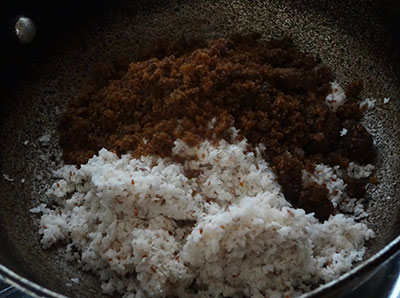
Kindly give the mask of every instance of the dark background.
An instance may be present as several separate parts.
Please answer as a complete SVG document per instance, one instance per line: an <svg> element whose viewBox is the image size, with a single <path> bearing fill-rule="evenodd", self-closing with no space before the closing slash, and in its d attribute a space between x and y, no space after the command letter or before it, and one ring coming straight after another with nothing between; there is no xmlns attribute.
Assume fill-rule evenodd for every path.
<svg viewBox="0 0 400 298"><path fill-rule="evenodd" d="M113 1L107 0L103 1L95 0L63 0L59 1L39 0L16 0L4 1L0 1L0 43L2 51L0 58L0 91L3 96L7 95L17 89L18 85L29 79L24 69L42 63L48 54L54 50L57 43L67 35L72 34L88 25L95 15L104 14L104 19L108 16L103 13L111 11L107 7ZM34 22L36 26L36 36L33 42L26 44L20 44L14 33L14 25L20 15L31 18ZM115 1L121 3L124 1ZM98 17L97 21L101 21Z"/></svg>

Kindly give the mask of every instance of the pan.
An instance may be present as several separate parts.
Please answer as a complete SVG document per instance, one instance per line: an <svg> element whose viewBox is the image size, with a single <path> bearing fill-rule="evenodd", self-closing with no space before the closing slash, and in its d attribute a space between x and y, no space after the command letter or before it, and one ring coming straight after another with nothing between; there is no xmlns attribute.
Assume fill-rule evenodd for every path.
<svg viewBox="0 0 400 298"><path fill-rule="evenodd" d="M369 241L366 259L345 275L305 295L309 297L337 297L364 286L366 281L372 279L383 282L396 282L399 245L400 217L400 147L399 104L400 86L398 82L400 30L399 22L400 4L395 1L358 1L246 0L139 1L68 1L50 4L45 1L16 1L2 5L3 32L2 36L5 53L2 59L1 85L0 162L0 273L6 281L33 295L47 297L102 297L97 277L81 271L63 258L64 248L60 246L45 250L41 247L38 232L39 219L28 211L43 201L47 185L52 181L52 171L62 166L61 151L58 145L57 125L59 116L79 93L97 64L122 56L134 60L156 40L165 37L173 39L196 35L209 39L239 33L259 32L264 39L289 35L300 49L320 58L334 71L338 81L344 84L358 78L364 79L363 97L375 97L377 106L366 114L364 125L373 136L378 153L376 164L379 184L368 186L368 211L370 215L365 221L376 233L376 238ZM15 22L21 15L30 17L36 25L36 37L31 43L23 45L12 34ZM70 280L77 277L81 281L72 287L67 285ZM391 98L390 104L381 103L383 98ZM42 136L48 136L50 141L44 143ZM388 271L394 276L389 278Z"/></svg>

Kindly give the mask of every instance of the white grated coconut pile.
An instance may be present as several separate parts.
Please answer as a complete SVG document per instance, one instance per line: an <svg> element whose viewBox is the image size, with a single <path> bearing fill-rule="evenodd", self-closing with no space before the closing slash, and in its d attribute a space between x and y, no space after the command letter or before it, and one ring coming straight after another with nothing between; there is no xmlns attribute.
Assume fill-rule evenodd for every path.
<svg viewBox="0 0 400 298"><path fill-rule="evenodd" d="M187 160L182 164L151 156L134 159L129 155L118 156L104 149L79 168L66 165L54 173L59 180L47 191L57 207L46 207L45 203L30 211L42 213L40 222L41 241L45 249L59 241L67 242L66 257L80 264L84 270L93 272L99 276L104 293L111 294L116 292L128 297L164 297L168 296L189 297L268 297L297 296L310 290L312 286L332 280L350 269L353 263L361 260L365 252L364 242L375 235L365 224L355 222L356 215L337 214L321 224L313 215L292 207L284 197L272 171L259 153L246 152L247 140L230 144L222 139L216 147L207 141L192 149L178 139L172 152ZM303 179L326 184L337 206L350 199L343 196L344 185L338 169L317 164L314 173L303 173ZM368 175L361 166L351 164L353 176ZM362 207L347 203L349 211L355 212ZM198 173L194 178L187 178L189 171Z"/></svg>
<svg viewBox="0 0 400 298"><path fill-rule="evenodd" d="M366 98L359 104L360 108L366 107L368 109L373 109L376 105L376 100L374 99L368 98Z"/></svg>
<svg viewBox="0 0 400 298"><path fill-rule="evenodd" d="M335 112L336 112L337 108L343 105L346 101L346 96L345 92L339 84L335 81L330 83L331 85L331 93L326 96L325 102L330 109Z"/></svg>

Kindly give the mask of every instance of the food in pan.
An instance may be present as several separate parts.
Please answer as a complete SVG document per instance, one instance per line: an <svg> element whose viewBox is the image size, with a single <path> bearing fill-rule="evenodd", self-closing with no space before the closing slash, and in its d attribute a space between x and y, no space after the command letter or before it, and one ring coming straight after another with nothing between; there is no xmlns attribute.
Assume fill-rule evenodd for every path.
<svg viewBox="0 0 400 298"><path fill-rule="evenodd" d="M206 43L202 40L161 43L141 60L128 64L123 62L104 64L99 68L94 79L71 104L60 120L60 143L66 165L55 172L56 181L48 190L49 201L32 210L41 213L40 230L42 245L46 248L58 242L66 243L66 257L86 270L98 275L105 293L119 293L127 297L290 297L297 296L341 275L362 259L366 251L365 242L375 235L361 220L369 214L364 210L367 183L373 178L375 150L372 137L360 122L365 108L360 106L361 81L351 82L342 90L329 69L320 60L298 51L289 38L261 42L257 34L212 40Z"/></svg>

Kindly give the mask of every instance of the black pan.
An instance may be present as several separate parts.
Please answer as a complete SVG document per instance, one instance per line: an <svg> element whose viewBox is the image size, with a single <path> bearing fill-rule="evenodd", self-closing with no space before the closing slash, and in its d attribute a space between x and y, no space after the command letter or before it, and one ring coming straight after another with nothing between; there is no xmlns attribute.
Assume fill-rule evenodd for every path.
<svg viewBox="0 0 400 298"><path fill-rule="evenodd" d="M354 270L337 280L310 293L310 297L318 296L333 297L351 290L373 274L387 260L395 257L399 249L400 189L400 126L399 99L400 91L398 78L400 33L400 4L396 1L380 1L376 0L352 1L348 0L332 1L227 0L159 1L62 1L54 4L49 1L3 1L1 5L2 35L1 45L5 51L1 60L0 185L0 274L9 282L37 295L51 297L62 295L78 297L100 297L101 293L96 276L79 271L76 266L63 260L63 247L56 247L46 250L41 249L38 231L38 217L28 211L43 201L45 188L51 182L51 171L62 165L56 127L59 115L87 81L97 64L124 55L133 60L140 55L141 50L162 37L176 38L195 35L210 38L226 36L236 33L260 32L265 39L289 34L300 49L321 57L323 62L332 68L341 84L361 77L365 83L363 97L375 97L378 105L366 115L365 125L374 137L378 151L377 172L380 184L368 188L368 209L370 216L366 221L378 236L368 243L367 259ZM13 23L21 13L29 17L38 25L36 39L30 44L22 45L11 35ZM79 277L80 283L71 288L66 285L74 277ZM51 137L49 143L40 142L39 138L45 134ZM391 97L390 104L383 105L383 97ZM3 174L12 179L4 179Z"/></svg>

